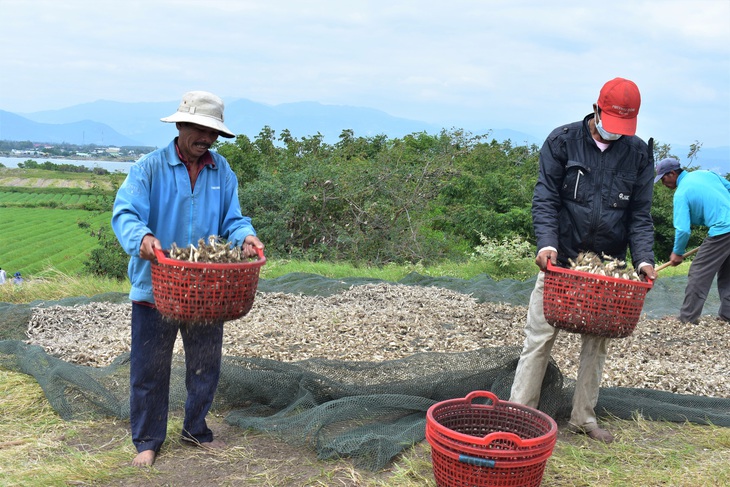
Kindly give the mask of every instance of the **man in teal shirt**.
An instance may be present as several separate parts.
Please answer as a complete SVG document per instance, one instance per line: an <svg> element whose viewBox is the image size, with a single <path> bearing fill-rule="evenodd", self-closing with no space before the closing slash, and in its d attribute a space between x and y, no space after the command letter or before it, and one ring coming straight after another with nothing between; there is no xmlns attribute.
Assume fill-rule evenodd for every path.
<svg viewBox="0 0 730 487"><path fill-rule="evenodd" d="M676 159L668 158L659 162L656 169L655 183L661 181L664 186L675 191L673 202L673 222L675 229L675 239L670 261L673 267L683 262L692 225L708 227L708 236L700 246L697 255L690 266L684 302L680 310L679 319L683 322L696 322L701 313L713 280L717 275L717 284L721 302L718 314L721 320L730 321L730 182L713 172L704 170L684 171Z"/></svg>

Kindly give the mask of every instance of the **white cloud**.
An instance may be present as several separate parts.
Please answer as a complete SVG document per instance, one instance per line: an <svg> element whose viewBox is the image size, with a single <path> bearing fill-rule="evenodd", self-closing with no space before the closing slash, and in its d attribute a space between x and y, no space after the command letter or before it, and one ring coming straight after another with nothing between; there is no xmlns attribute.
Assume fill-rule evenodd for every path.
<svg viewBox="0 0 730 487"><path fill-rule="evenodd" d="M618 75L635 80L644 99L638 128L677 144L705 138L708 146L729 144L730 136L730 1L620 0L599 6L575 1L353 1L156 0L119 2L0 0L0 10L8 21L0 32L0 44L13 48L0 50L0 63L6 71L0 82L0 109L22 113L57 108L100 99L127 101L175 101L187 89L207 89L227 97L245 98L271 104L308 100L331 104L368 106L399 116L458 126L462 124L486 129L511 128L543 136L553 127L579 118L589 112L602 83Z"/></svg>

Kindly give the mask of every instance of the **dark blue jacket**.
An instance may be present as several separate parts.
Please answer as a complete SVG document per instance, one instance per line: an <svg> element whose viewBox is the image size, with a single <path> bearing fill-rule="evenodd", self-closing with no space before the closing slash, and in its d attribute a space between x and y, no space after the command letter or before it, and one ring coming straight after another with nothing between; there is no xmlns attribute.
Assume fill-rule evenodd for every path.
<svg viewBox="0 0 730 487"><path fill-rule="evenodd" d="M654 231L651 210L653 191L654 167L652 149L638 136L624 136L614 142L602 153L590 134L588 123L593 114L589 114L582 121L556 128L547 138L540 151L538 180L534 191L532 212L538 250L549 246L557 249L559 262L564 266L581 251L591 251L599 254L604 253L618 259L625 259L628 245L635 269L642 261L654 265L653 249Z"/></svg>

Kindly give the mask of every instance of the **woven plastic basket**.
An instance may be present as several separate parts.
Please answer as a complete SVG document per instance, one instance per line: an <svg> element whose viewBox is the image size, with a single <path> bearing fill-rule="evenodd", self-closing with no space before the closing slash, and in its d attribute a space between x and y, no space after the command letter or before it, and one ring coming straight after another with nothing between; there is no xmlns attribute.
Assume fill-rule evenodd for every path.
<svg viewBox="0 0 730 487"><path fill-rule="evenodd" d="M558 428L554 420L540 411L519 404L499 400L493 393L486 391L474 391L462 399L447 400L434 405L427 411L426 438L431 447L434 476L439 487L524 486L539 486L542 481L545 465L552 452L557 439ZM488 403L475 403L476 399L488 399Z"/></svg>
<svg viewBox="0 0 730 487"><path fill-rule="evenodd" d="M173 321L200 324L234 320L246 315L253 305L258 283L260 269L266 262L263 251L258 249L259 259L254 261L238 263L214 263L190 262L169 258L167 252L155 249L157 261L151 265L153 291L156 307L163 316Z"/></svg>
<svg viewBox="0 0 730 487"><path fill-rule="evenodd" d="M631 335L640 317L646 295L652 287L652 282L633 281L628 279L608 277L576 270L560 268L549 263L545 275L544 298L544 312L546 320L554 327L577 333L597 335L612 338L623 338Z"/></svg>

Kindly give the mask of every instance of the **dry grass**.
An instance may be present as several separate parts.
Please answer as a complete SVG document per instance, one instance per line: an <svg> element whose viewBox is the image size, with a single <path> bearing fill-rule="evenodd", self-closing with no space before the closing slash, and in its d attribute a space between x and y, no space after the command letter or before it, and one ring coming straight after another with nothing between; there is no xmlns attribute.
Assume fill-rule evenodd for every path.
<svg viewBox="0 0 730 487"><path fill-rule="evenodd" d="M174 416L170 422L167 441L154 468L135 469L128 466L134 453L125 422L108 418L95 421L63 422L50 407L37 383L29 376L0 370L0 486L50 486L89 485L113 487L144 485L211 485L195 475L216 479L215 485L241 485L263 487L340 486L385 487L435 487L428 444L424 441L405 451L387 470L376 473L358 470L348 460L318 461L312 451L295 449L262 434L240 431L228 441L230 447L221 453L201 454L200 450L183 445L175 436L181 425L180 417ZM547 464L543 484L555 487L580 486L638 486L713 487L730 484L730 428L656 422L637 417L630 421L611 419L607 423L618 439L611 445L599 444L584 437L562 432L554 452ZM217 426L222 427L222 416L212 415Z"/></svg>
<svg viewBox="0 0 730 487"><path fill-rule="evenodd" d="M90 451L86 449L83 436L78 432L96 427L94 422L65 422L51 408L38 384L29 376L0 370L0 409L3 413L0 419L0 484L4 486L42 487L81 484L91 479L100 480L107 478L118 468L120 460L129 456L131 447L126 429L117 422L110 420L106 426L116 430L117 434L108 436L105 444Z"/></svg>
<svg viewBox="0 0 730 487"><path fill-rule="evenodd" d="M56 300L68 297L92 296L109 292L119 292L128 293L130 287L129 282L108 278L85 276L73 276L59 271L53 268L47 268L34 279L25 281L20 285L14 285L10 282L0 286L0 302L4 302L17 304L22 303L30 303L37 300Z"/></svg>

